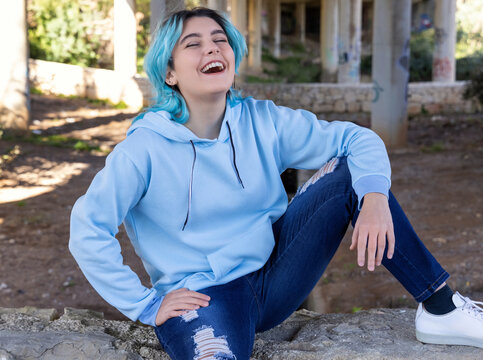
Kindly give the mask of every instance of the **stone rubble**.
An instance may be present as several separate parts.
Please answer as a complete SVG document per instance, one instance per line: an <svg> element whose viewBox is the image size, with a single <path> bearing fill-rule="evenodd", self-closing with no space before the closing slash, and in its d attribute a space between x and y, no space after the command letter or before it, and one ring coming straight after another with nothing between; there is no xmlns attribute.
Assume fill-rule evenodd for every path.
<svg viewBox="0 0 483 360"><path fill-rule="evenodd" d="M460 346L428 345L417 342L414 333L414 323L415 309L374 309L353 314L320 314L304 310L297 311L282 324L266 332L257 334L251 360L290 360L329 359L337 360L354 359L366 360L379 359L422 359L429 360L464 359L483 359L483 349ZM144 359L155 360L170 360L163 351L152 329L134 322L105 320L102 313L86 310L66 308L62 317L53 309L39 309L28 307L16 309L0 308L0 360L32 359L53 360L75 359L132 360Z"/></svg>

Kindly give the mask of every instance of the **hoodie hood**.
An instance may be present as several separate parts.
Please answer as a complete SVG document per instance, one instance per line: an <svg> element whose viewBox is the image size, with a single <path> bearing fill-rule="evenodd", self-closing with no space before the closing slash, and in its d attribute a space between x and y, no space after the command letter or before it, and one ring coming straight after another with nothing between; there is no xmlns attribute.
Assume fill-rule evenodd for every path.
<svg viewBox="0 0 483 360"><path fill-rule="evenodd" d="M242 105L239 103L233 106L232 106L227 102L223 119L219 135L217 139L210 139L200 138L193 133L189 128L172 120L169 112L163 110L154 112L151 111L144 114L143 118L138 120L131 125L127 132L128 136L134 132L137 128L147 128L157 133L170 140L184 143L188 143L192 142L197 143L211 143L219 141L224 142L230 138L230 130L234 133L240 118ZM229 125L227 124L229 118L230 120Z"/></svg>
<svg viewBox="0 0 483 360"><path fill-rule="evenodd" d="M233 107L227 102L223 119L219 135L217 139L204 139L197 136L185 126L176 122L171 120L171 116L169 112L164 111L148 112L128 129L127 137L139 128L147 128L168 139L177 142L189 144L193 151L193 156L191 170L189 177L189 183L187 209L186 217L182 228L183 232L190 218L194 177L194 172L196 164L197 153L195 145L209 145L218 142L225 142L229 140L232 151L232 159L234 172L242 188L245 188L236 163L236 151L232 136L232 133L239 120L241 111L241 104L237 104Z"/></svg>

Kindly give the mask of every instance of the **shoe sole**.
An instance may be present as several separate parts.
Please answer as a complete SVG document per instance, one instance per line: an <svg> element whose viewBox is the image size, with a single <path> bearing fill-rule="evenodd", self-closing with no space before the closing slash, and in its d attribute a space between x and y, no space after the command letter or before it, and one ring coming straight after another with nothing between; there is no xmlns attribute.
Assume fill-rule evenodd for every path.
<svg viewBox="0 0 483 360"><path fill-rule="evenodd" d="M473 346L483 348L483 340L478 339L454 337L455 336L449 337L449 336L429 334L423 333L416 330L416 337L420 342L425 343L431 344L452 345L460 345Z"/></svg>

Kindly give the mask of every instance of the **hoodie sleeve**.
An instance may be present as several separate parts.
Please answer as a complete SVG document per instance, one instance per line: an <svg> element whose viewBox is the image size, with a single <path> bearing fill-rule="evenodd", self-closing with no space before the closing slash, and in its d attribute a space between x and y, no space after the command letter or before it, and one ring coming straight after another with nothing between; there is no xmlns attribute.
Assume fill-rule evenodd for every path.
<svg viewBox="0 0 483 360"><path fill-rule="evenodd" d="M267 105L278 136L280 169L282 172L287 168L310 169L318 169L329 160L334 157L346 156L348 160L348 165L352 178L352 185L359 198L359 206L364 195L370 192L377 192L388 196L389 189L391 184L390 178L391 172L389 160L383 141L372 130L358 126L350 122L340 121L329 122L322 120L318 120L314 114L304 110L295 110L285 107L277 106L270 100Z"/></svg>
<svg viewBox="0 0 483 360"><path fill-rule="evenodd" d="M71 216L69 249L89 282L104 299L129 318L135 320L141 317L142 322L154 325L155 316L161 302L154 289L149 289L143 286L138 277L128 266L123 264L120 245L115 236L128 211L138 203L145 191L146 183L140 172L128 156L118 149L113 151L107 158L105 167L95 176L86 194L78 199L73 208Z"/></svg>

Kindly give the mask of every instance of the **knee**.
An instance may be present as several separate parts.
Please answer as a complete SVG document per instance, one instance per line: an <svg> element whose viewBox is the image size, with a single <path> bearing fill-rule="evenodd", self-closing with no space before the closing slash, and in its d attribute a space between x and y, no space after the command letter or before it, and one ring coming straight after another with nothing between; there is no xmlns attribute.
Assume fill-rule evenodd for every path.
<svg viewBox="0 0 483 360"><path fill-rule="evenodd" d="M202 359L225 360L237 360L231 349L225 336L215 336L213 326L203 326L196 330L193 336L193 339L195 347L194 351L196 356L194 358L195 360Z"/></svg>
<svg viewBox="0 0 483 360"><path fill-rule="evenodd" d="M352 189L351 176L347 166L347 161L346 157L334 157L325 164L306 182L297 190L296 197L304 193L309 189L314 190L318 187L325 187L331 184L336 184L341 185L343 189ZM312 186L317 185L319 186Z"/></svg>

